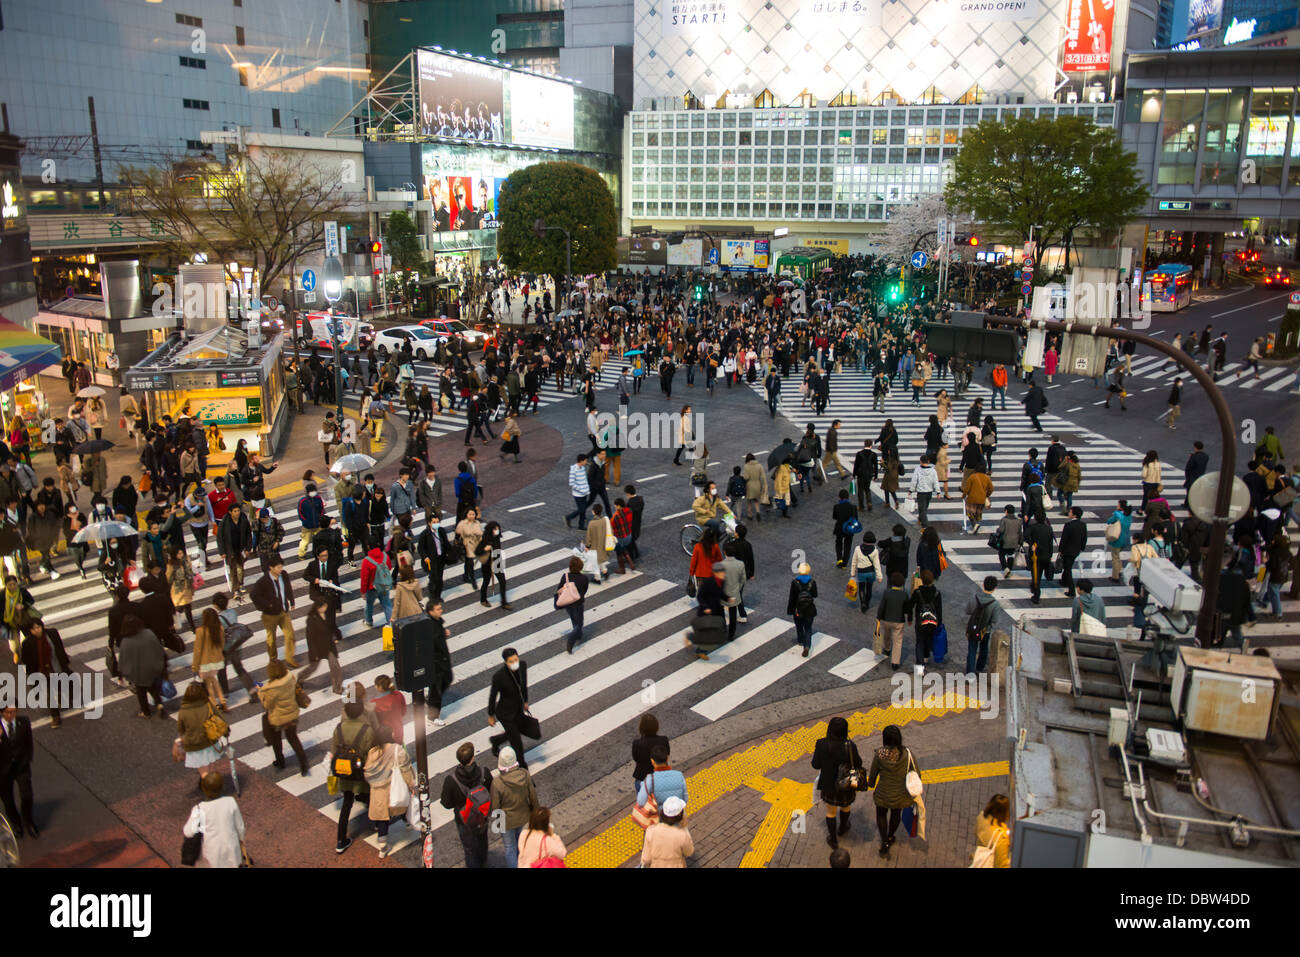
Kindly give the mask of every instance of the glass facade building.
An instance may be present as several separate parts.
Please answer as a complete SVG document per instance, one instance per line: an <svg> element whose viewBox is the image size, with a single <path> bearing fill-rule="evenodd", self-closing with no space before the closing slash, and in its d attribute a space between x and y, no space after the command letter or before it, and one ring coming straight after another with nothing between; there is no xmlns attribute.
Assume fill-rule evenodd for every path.
<svg viewBox="0 0 1300 957"><path fill-rule="evenodd" d="M887 221L894 207L942 190L964 129L983 120L1022 117L1081 116L1110 127L1116 120L1114 104L947 105L851 109L823 108L649 111L631 113L627 211L633 220L674 219L744 221L794 220L849 224Z"/></svg>

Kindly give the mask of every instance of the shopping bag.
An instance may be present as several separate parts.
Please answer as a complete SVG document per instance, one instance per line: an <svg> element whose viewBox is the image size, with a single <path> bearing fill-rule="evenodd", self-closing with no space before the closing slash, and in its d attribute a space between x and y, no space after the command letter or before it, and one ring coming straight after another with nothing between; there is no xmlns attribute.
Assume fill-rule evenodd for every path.
<svg viewBox="0 0 1300 957"><path fill-rule="evenodd" d="M932 644L932 655L936 664L942 664L947 651L948 641L948 637L945 625L940 624L933 637Z"/></svg>
<svg viewBox="0 0 1300 957"><path fill-rule="evenodd" d="M339 794L339 778L335 775L332 774L327 776L327 793L332 796Z"/></svg>
<svg viewBox="0 0 1300 957"><path fill-rule="evenodd" d="M856 579L850 578L846 585L844 596L847 601L856 602L858 594L858 587Z"/></svg>
<svg viewBox="0 0 1300 957"><path fill-rule="evenodd" d="M882 655L883 645L883 640L880 622L877 620L874 631L873 642L873 652L878 656Z"/></svg>
<svg viewBox="0 0 1300 957"><path fill-rule="evenodd" d="M903 829L909 837L917 837L919 818L914 805L903 809L901 816L901 825Z"/></svg>
<svg viewBox="0 0 1300 957"><path fill-rule="evenodd" d="M394 651L393 640L393 630L391 625L385 625L382 630L382 651Z"/></svg>
<svg viewBox="0 0 1300 957"><path fill-rule="evenodd" d="M409 808L411 801L411 793L399 768L395 766L391 774L389 789L388 806L391 807Z"/></svg>

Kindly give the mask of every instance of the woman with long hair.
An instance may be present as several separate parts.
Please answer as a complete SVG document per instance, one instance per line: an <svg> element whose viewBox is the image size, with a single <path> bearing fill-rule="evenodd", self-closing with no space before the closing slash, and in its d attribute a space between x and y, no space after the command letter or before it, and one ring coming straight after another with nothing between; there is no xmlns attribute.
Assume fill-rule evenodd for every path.
<svg viewBox="0 0 1300 957"><path fill-rule="evenodd" d="M199 627L195 629L195 641L192 654L192 665L197 679L203 683L209 699L218 702L222 711L227 710L227 701L220 687L219 676L225 666L224 649L224 630L216 609L209 607L203 611Z"/></svg>
<svg viewBox="0 0 1300 957"><path fill-rule="evenodd" d="M1143 498L1137 512L1144 514L1149 501L1157 496L1162 487L1161 476L1161 466L1159 454L1156 450L1149 450L1144 457L1141 468L1141 479Z"/></svg>
<svg viewBox="0 0 1300 957"><path fill-rule="evenodd" d="M183 546L177 546L170 549L167 555L166 571L172 603L176 611L183 613L191 630L197 630L192 612L192 604L195 593L194 570Z"/></svg>
<svg viewBox="0 0 1300 957"><path fill-rule="evenodd" d="M568 852L561 839L557 836L551 823L549 808L543 806L531 811L528 824L519 835L518 844L518 860L517 867L522 868L537 866L559 866L554 864L545 864L541 862L553 859L563 861Z"/></svg>
<svg viewBox="0 0 1300 957"><path fill-rule="evenodd" d="M850 829L850 814L857 792L851 788L840 788L838 779L840 767L847 765L861 774L865 767L855 743L849 739L847 720L839 715L829 719L826 736L816 742L812 758L812 768L821 771L816 785L826 809L827 843L832 848L838 848L838 837L847 834Z"/></svg>
<svg viewBox="0 0 1300 957"><path fill-rule="evenodd" d="M907 790L906 779L909 770L920 771L909 749L904 747L900 728L896 724L883 728L881 746L874 753L866 785L873 791L880 842L879 855L885 858L894 842L894 835L901 820L902 810L913 805L916 801Z"/></svg>

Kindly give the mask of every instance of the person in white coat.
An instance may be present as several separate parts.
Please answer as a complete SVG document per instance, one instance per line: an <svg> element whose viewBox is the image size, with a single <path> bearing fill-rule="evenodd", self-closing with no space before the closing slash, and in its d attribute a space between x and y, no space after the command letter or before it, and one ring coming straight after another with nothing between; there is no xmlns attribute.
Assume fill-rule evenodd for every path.
<svg viewBox="0 0 1300 957"><path fill-rule="evenodd" d="M200 786L205 799L194 807L183 829L183 835L188 838L203 833L201 859L209 868L238 868L243 862L243 843L245 835L245 825L237 802L234 797L222 795L224 780L222 773L213 771L203 776Z"/></svg>

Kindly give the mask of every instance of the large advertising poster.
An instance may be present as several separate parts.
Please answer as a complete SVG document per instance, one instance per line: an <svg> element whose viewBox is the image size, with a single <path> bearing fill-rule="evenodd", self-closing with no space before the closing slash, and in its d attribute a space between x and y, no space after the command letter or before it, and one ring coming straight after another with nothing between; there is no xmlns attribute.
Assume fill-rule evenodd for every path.
<svg viewBox="0 0 1300 957"><path fill-rule="evenodd" d="M526 74L511 72L509 76L509 92L510 142L515 144L567 149L574 149L574 90L568 84Z"/></svg>
<svg viewBox="0 0 1300 957"><path fill-rule="evenodd" d="M659 7L662 20L662 36L667 37L674 36L703 37L716 35L723 28L734 21L736 0L668 0Z"/></svg>
<svg viewBox="0 0 1300 957"><path fill-rule="evenodd" d="M703 240L699 238L688 238L677 244L668 246L667 259L667 265L692 266L698 266L702 265L703 249Z"/></svg>
<svg viewBox="0 0 1300 957"><path fill-rule="evenodd" d="M1190 0L1188 11L1188 23L1187 36L1191 37L1217 30L1221 25L1223 9L1223 0Z"/></svg>
<svg viewBox="0 0 1300 957"><path fill-rule="evenodd" d="M723 242L721 267L729 271L766 271L769 263L769 240L733 240L728 239Z"/></svg>
<svg viewBox="0 0 1300 957"><path fill-rule="evenodd" d="M627 264L657 266L667 265L668 244L662 237L632 237L629 242Z"/></svg>
<svg viewBox="0 0 1300 957"><path fill-rule="evenodd" d="M436 135L465 140L504 142L504 70L420 49L417 58L420 104L420 133L427 135Z"/></svg>
<svg viewBox="0 0 1300 957"><path fill-rule="evenodd" d="M1114 9L1114 0L1069 0L1067 18L1063 70L1068 73L1081 73L1110 70Z"/></svg>
<svg viewBox="0 0 1300 957"><path fill-rule="evenodd" d="M953 21L964 23L1013 21L1037 19L1041 13L1041 0L953 0L950 6Z"/></svg>

